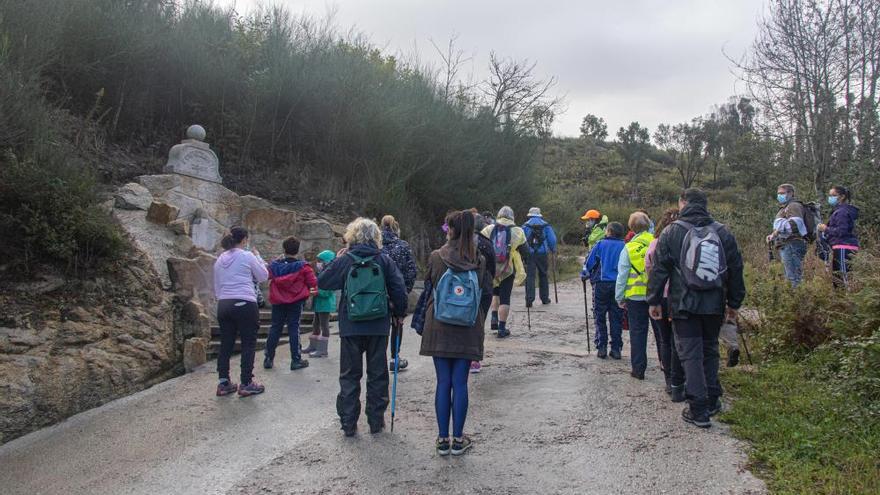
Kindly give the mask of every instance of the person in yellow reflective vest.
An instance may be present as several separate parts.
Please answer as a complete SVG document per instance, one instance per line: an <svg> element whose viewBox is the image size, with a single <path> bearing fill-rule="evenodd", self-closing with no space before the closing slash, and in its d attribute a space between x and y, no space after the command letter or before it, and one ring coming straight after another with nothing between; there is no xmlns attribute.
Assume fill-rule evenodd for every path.
<svg viewBox="0 0 880 495"><path fill-rule="evenodd" d="M627 310L630 335L631 377L643 380L647 365L647 337L649 325L648 305L646 299L648 277L645 258L653 237L649 230L652 222L646 213L638 211L630 215L628 224L629 228L636 235L625 245L618 262L618 276L616 284L616 299L619 305Z"/></svg>

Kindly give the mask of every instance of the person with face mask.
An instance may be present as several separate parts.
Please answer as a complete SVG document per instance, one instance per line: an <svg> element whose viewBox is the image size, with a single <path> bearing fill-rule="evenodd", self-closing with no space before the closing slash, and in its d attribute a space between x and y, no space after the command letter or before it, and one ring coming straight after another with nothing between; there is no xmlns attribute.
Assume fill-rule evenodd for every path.
<svg viewBox="0 0 880 495"><path fill-rule="evenodd" d="M779 256L784 268L785 275L793 287L797 287L802 279L803 263L807 250L807 240L808 231L805 221L806 209L803 203L795 199L795 187L790 184L782 184L777 189L777 201L780 207L773 223L773 231L767 238L767 242L773 245L779 252Z"/></svg>
<svg viewBox="0 0 880 495"><path fill-rule="evenodd" d="M588 254L597 243L605 237L605 231L609 223L608 217L603 215L597 210L592 209L586 212L580 219L585 222L585 232L581 242L587 249Z"/></svg>
<svg viewBox="0 0 880 495"><path fill-rule="evenodd" d="M828 197L828 203L833 209L827 224L820 224L818 228L826 244L830 247L831 251L827 256L831 256L834 286L839 288L847 285L847 274L849 270L849 262L859 250L859 241L855 231L855 223L859 215L859 209L851 204L851 193L848 188L841 186L835 186L830 189Z"/></svg>
<svg viewBox="0 0 880 495"><path fill-rule="evenodd" d="M313 297L313 309L314 313L313 328L313 333L309 336L310 343L308 348L301 351L305 354L308 353L310 357L315 358L327 357L330 332L329 326L331 313L336 310L337 303L335 290L319 290L317 294ZM320 275L330 263L334 260L336 256L334 252L329 250L324 250L317 255L316 268L316 275Z"/></svg>

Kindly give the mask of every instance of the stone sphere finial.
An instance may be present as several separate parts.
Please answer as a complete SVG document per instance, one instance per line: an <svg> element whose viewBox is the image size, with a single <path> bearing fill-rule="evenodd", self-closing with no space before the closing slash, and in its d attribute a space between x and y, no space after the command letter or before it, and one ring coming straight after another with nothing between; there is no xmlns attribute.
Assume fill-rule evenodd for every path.
<svg viewBox="0 0 880 495"><path fill-rule="evenodd" d="M200 125L192 125L188 128L186 132L187 138L199 141L204 141L206 136L206 132L204 128Z"/></svg>

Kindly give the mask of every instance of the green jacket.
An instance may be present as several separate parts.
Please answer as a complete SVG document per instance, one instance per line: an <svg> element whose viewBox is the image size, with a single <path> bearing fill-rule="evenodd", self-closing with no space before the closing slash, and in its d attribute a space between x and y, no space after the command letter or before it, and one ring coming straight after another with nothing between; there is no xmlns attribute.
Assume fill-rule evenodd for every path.
<svg viewBox="0 0 880 495"><path fill-rule="evenodd" d="M605 230L609 222L608 216L603 216L599 223L594 227L590 233L588 240L588 252L601 240L605 238Z"/></svg>
<svg viewBox="0 0 880 495"><path fill-rule="evenodd" d="M332 313L337 310L336 291L319 289L318 294L313 297L313 311L316 313Z"/></svg>

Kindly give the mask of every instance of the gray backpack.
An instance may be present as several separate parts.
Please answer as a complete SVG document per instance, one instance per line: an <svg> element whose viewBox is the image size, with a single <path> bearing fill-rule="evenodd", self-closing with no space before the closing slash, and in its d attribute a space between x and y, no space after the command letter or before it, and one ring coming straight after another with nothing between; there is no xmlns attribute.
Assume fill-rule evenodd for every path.
<svg viewBox="0 0 880 495"><path fill-rule="evenodd" d="M718 289L723 287L727 269L725 251L718 232L724 226L717 222L704 226L698 227L681 219L673 223L683 226L687 231L682 241L679 268L687 287L692 290L699 291Z"/></svg>

